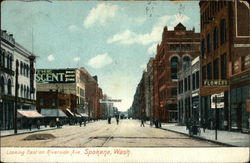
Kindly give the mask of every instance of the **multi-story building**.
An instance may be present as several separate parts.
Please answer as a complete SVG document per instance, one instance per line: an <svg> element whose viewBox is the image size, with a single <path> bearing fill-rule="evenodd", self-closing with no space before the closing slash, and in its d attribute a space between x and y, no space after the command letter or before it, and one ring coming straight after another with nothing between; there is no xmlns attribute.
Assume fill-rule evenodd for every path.
<svg viewBox="0 0 250 163"><path fill-rule="evenodd" d="M177 95L177 73L182 66L186 67L190 61L194 58L199 55L200 37L199 33L195 33L194 29L190 30L186 30L186 28L183 24L179 23L173 30L168 30L168 28L164 27L161 44L157 46L157 53L154 60L153 64L153 68L154 92L154 105L155 119L158 119L163 122L177 122L178 118L177 101L176 99Z"/></svg>
<svg viewBox="0 0 250 163"><path fill-rule="evenodd" d="M71 94L76 96L76 102L75 107L72 111L75 113L82 114L84 113L87 114L87 110L85 107L85 81L81 76L80 69L38 69L36 78L37 82L37 91L40 92L58 92L70 95ZM39 96L38 103L40 103L44 100L43 97ZM42 111L40 109L42 108L38 107L38 112ZM57 103L54 104L57 106Z"/></svg>
<svg viewBox="0 0 250 163"><path fill-rule="evenodd" d="M199 57L195 57L197 58L193 59L189 66L187 65L180 70L182 71L179 71L177 76L178 80L177 93L178 115L178 121L180 125L184 125L188 123L191 121L197 124L201 123L200 122L200 95L199 91L200 83L200 70L200 66Z"/></svg>
<svg viewBox="0 0 250 163"><path fill-rule="evenodd" d="M17 43L14 38L12 34L8 34L5 30L1 30L1 45L0 68L0 129L12 129L16 127L17 121L17 113L21 117L31 118L40 117L41 115L36 112L36 81L34 80L35 74L35 55Z"/></svg>
<svg viewBox="0 0 250 163"><path fill-rule="evenodd" d="M202 106L202 117L207 123L210 128L215 128L215 109L211 108L211 96L215 94L223 94L224 96L223 107L218 110L219 118L219 129L232 130L230 129L249 130L249 108L247 108L249 101L249 67L250 63L249 52L250 43L249 26L250 21L249 14L249 2L244 0L238 0L236 1L201 1L200 4L201 26L201 74L202 84L200 89Z"/></svg>
<svg viewBox="0 0 250 163"><path fill-rule="evenodd" d="M152 121L153 117L153 58L150 58L150 59L147 65L146 78L146 83L145 83L146 85L145 89L146 95L146 114L147 118L151 119Z"/></svg>

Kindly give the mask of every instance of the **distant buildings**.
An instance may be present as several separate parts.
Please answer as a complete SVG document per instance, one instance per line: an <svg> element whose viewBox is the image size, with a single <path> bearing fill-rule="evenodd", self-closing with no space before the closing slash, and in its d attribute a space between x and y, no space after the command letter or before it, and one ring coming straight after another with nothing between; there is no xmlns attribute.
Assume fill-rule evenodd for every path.
<svg viewBox="0 0 250 163"><path fill-rule="evenodd" d="M20 119L16 119L15 117L34 118L38 118L42 116L36 112L36 91L35 70L35 55L17 43L14 38L12 34L8 34L5 30L1 30L1 43L0 66L0 129L12 129L17 127L21 129L22 125Z"/></svg>

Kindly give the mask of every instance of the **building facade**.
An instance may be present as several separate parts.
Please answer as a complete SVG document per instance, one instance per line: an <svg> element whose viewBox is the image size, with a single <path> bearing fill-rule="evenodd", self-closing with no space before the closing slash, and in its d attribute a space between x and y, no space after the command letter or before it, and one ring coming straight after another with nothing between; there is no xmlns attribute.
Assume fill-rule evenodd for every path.
<svg viewBox="0 0 250 163"><path fill-rule="evenodd" d="M16 122L17 112L23 110L36 112L36 92L35 69L35 55L17 43L14 38L12 34L8 34L5 30L1 30L1 45L0 68L0 129L14 129Z"/></svg>
<svg viewBox="0 0 250 163"><path fill-rule="evenodd" d="M202 117L206 122L208 128L215 128L215 109L212 108L211 103L211 96L220 93L224 94L223 108L219 109L219 129L228 130L249 130L249 109L247 108L249 99L249 51L250 43L249 28L248 24L250 23L249 12L249 1L239 0L235 1L211 1L207 2L203 1L200 2L201 28L201 87L200 91L201 95Z"/></svg>
<svg viewBox="0 0 250 163"><path fill-rule="evenodd" d="M189 66L185 67L184 69L184 66L180 72L178 72L178 77L177 75L178 81L177 92L178 92L177 96L178 112L178 123L181 125L185 125L190 121L194 122L195 124L199 124L200 122L201 109L200 108L200 95L199 91L200 85L200 66L199 57L195 57L197 58L193 59Z"/></svg>
<svg viewBox="0 0 250 163"><path fill-rule="evenodd" d="M161 44L157 46L157 53L154 60L153 66L154 76L153 74L154 84L154 105L155 118L163 122L178 122L177 97L177 73L181 68L186 66L190 63L192 59L199 55L200 37L199 33L195 33L195 30L186 30L186 28L183 24L179 23L173 30L168 30L168 28L164 27Z"/></svg>

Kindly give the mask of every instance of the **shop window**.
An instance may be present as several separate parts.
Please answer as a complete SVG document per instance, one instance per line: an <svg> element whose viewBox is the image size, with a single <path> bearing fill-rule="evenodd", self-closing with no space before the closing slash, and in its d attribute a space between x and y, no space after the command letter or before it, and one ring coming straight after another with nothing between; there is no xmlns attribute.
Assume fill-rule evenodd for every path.
<svg viewBox="0 0 250 163"><path fill-rule="evenodd" d="M214 50L218 48L218 28L216 27L214 28L213 37L213 44L214 42L213 46L214 44Z"/></svg>
<svg viewBox="0 0 250 163"><path fill-rule="evenodd" d="M208 65L207 63L207 79L210 80L212 79L212 66L210 62Z"/></svg>
<svg viewBox="0 0 250 163"><path fill-rule="evenodd" d="M208 34L207 37L207 53L208 55L211 51L211 43L210 34Z"/></svg>
<svg viewBox="0 0 250 163"><path fill-rule="evenodd" d="M224 44L226 41L226 24L225 19L222 19L220 23L220 40L221 44Z"/></svg>
<svg viewBox="0 0 250 163"><path fill-rule="evenodd" d="M56 106L56 102L55 98L52 98L51 104L52 106Z"/></svg>
<svg viewBox="0 0 250 163"><path fill-rule="evenodd" d="M219 70L218 63L218 59L216 59L215 61L214 59L213 66L214 66L213 69L214 79L219 79Z"/></svg>
<svg viewBox="0 0 250 163"><path fill-rule="evenodd" d="M5 93L4 84L4 79L5 78L1 77L0 85L1 91L0 90L1 94L3 94Z"/></svg>
<svg viewBox="0 0 250 163"><path fill-rule="evenodd" d="M9 78L8 83L8 95L11 95L12 94L11 89L11 80Z"/></svg>
<svg viewBox="0 0 250 163"><path fill-rule="evenodd" d="M40 106L44 106L44 98L40 98L39 100L39 104Z"/></svg>
<svg viewBox="0 0 250 163"><path fill-rule="evenodd" d="M249 55L247 56L243 56L242 59L242 70L246 70L249 69L250 65L250 56Z"/></svg>
<svg viewBox="0 0 250 163"><path fill-rule="evenodd" d="M226 79L227 77L227 65L226 54L223 54L221 57L221 79Z"/></svg>
<svg viewBox="0 0 250 163"><path fill-rule="evenodd" d="M240 61L236 60L233 65L233 74L240 72L239 71L239 62Z"/></svg>
<svg viewBox="0 0 250 163"><path fill-rule="evenodd" d="M199 89L200 83L200 74L199 73L201 72L197 71L196 74L196 88Z"/></svg>

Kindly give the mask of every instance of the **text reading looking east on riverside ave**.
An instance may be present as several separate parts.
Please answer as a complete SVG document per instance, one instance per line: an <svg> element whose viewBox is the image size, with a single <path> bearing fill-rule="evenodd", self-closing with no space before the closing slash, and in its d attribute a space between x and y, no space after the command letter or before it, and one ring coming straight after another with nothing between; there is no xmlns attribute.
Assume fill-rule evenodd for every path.
<svg viewBox="0 0 250 163"><path fill-rule="evenodd" d="M43 155L52 156L70 156L83 155L89 157L95 156L96 157L106 157L114 155L116 155L128 157L131 155L131 151L128 149L119 148L111 149L103 149L95 148L75 149L45 149L23 148L16 148L14 149L7 149L5 154L7 154L5 156L17 157L20 156L35 156L35 155L39 156Z"/></svg>

